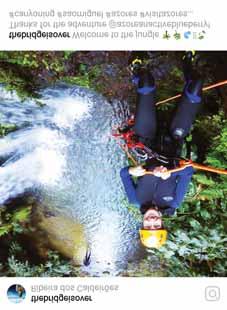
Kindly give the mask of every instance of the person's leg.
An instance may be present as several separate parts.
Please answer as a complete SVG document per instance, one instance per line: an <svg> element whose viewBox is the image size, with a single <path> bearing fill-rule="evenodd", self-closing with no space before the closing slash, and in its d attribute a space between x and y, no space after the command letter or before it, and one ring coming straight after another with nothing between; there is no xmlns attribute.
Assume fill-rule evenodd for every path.
<svg viewBox="0 0 227 310"><path fill-rule="evenodd" d="M154 80L151 74L147 70L140 74L138 85L137 94L137 104L136 108L134 129L135 133L140 139L142 141L147 139L152 140L155 138L156 134L157 121L156 119L155 96L155 89Z"/></svg>
<svg viewBox="0 0 227 310"><path fill-rule="evenodd" d="M197 78L187 83L184 89L183 94L175 115L173 119L170 127L170 131L172 136L175 140L183 140L189 133L194 120L197 114L200 109L202 100L201 96L202 92L202 88L203 82L201 78Z"/></svg>
<svg viewBox="0 0 227 310"><path fill-rule="evenodd" d="M185 79L186 85L183 92L181 100L177 108L176 114L172 121L170 128L170 132L175 141L182 141L187 136L190 131L191 127L196 116L201 107L202 98L201 100L203 81L201 77L195 69L198 65L198 57L195 62L196 56L195 52L190 51L185 53L183 60L182 67Z"/></svg>

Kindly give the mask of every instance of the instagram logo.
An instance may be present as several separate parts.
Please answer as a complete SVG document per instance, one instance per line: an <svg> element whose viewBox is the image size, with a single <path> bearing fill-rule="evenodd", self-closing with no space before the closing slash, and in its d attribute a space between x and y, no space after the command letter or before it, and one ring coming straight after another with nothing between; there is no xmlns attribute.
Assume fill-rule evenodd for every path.
<svg viewBox="0 0 227 310"><path fill-rule="evenodd" d="M208 286L207 288L206 286L205 293L205 299L208 301L216 301L220 300L220 288L216 286Z"/></svg>

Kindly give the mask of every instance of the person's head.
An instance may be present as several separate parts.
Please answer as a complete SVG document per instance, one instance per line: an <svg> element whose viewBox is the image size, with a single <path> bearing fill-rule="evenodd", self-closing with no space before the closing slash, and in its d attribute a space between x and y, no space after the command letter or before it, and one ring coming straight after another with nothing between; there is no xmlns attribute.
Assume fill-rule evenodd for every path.
<svg viewBox="0 0 227 310"><path fill-rule="evenodd" d="M145 211L143 219L143 226L141 230L140 228L140 238L141 242L145 247L150 248L159 248L166 242L167 236L167 231L164 229L162 219L162 215L157 206L152 205Z"/></svg>
<svg viewBox="0 0 227 310"><path fill-rule="evenodd" d="M162 224L162 215L160 211L156 208L152 207L153 208L149 208L144 214L143 219L143 228L147 230L154 230L161 229L163 225Z"/></svg>

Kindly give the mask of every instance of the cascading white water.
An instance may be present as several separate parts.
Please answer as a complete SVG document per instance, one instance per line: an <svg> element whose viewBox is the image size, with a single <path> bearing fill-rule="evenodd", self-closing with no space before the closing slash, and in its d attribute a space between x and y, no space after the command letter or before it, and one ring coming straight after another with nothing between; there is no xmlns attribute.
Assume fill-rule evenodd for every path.
<svg viewBox="0 0 227 310"><path fill-rule="evenodd" d="M40 107L31 101L21 103L16 96L1 90L0 97L0 123L10 123L15 124L20 128L15 132L11 133L0 140L0 158L3 163L0 169L0 204L21 194L28 190L38 192L41 197L60 212L67 214L84 225L91 251L91 263L87 269L92 274L109 271L112 275L125 268L127 261L137 257L140 248L138 240L138 222L125 206L125 196L119 175L120 169L127 164L125 156L111 135L112 127L122 121L127 115L127 110L122 103L116 102L111 106L102 96L88 90L77 87L71 87L63 84L42 91L42 101L46 106Z"/></svg>

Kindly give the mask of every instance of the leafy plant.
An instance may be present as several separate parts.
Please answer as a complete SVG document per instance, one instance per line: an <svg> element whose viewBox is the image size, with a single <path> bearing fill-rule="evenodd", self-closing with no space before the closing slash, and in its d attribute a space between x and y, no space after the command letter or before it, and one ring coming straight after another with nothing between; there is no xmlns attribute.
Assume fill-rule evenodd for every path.
<svg viewBox="0 0 227 310"><path fill-rule="evenodd" d="M73 266L67 261L62 259L56 252L50 251L48 255L48 259L46 263L37 265L31 265L27 260L23 261L19 261L14 255L8 258L8 261L6 265L7 273L8 276L21 277L32 277L36 276L41 277L46 277L73 276L77 275L77 269Z"/></svg>
<svg viewBox="0 0 227 310"><path fill-rule="evenodd" d="M22 207L10 213L6 211L1 212L0 217L0 237L6 235L11 232L15 233L19 233L23 232L24 228L24 224L29 221L29 219L31 211L31 206L26 206L28 207Z"/></svg>

